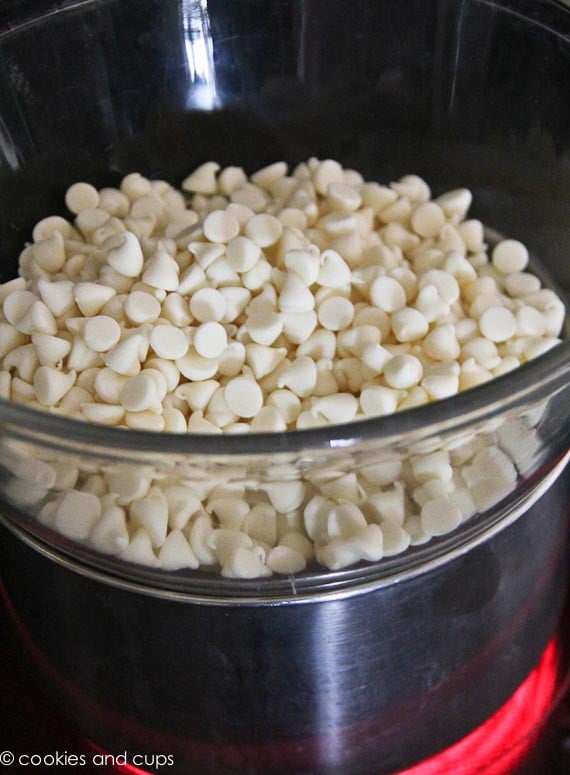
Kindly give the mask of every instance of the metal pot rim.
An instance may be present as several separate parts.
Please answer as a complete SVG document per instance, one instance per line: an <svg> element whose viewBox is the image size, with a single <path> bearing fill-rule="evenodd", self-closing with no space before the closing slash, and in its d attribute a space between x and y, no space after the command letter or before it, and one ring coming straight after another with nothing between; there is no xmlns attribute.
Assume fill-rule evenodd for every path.
<svg viewBox="0 0 570 775"><path fill-rule="evenodd" d="M544 495L563 473L570 459L569 450L538 483L514 502L488 514L486 519L472 518L467 524L470 528L459 536L453 533L435 545L431 543L424 561L416 555L409 558L407 568L400 558L393 573L382 573L382 562L344 573L325 572L316 577L296 580L294 576L277 580L246 581L239 584L243 593L237 594L236 580L210 579L206 587L211 588L225 582L230 590L234 586L234 594L209 593L199 589L199 582L195 583L196 591L156 587L157 574L146 573L137 566L127 566L141 577L135 580L118 575L115 567L111 570L90 565L78 558L52 547L0 512L0 524L28 546L65 569L94 581L135 594L141 594L173 602L215 606L276 606L346 599L400 583L433 571L458 558L487 541L514 523Z"/></svg>

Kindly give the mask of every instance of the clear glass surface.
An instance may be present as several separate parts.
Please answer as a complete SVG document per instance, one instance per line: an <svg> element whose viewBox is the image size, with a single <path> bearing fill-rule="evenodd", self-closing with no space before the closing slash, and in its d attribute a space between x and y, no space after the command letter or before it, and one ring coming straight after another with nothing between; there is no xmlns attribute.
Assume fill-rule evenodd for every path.
<svg viewBox="0 0 570 775"><path fill-rule="evenodd" d="M79 178L110 186L133 169L177 184L193 166L209 158L253 169L281 157L292 163L312 155L335 158L373 179L388 181L411 171L423 175L437 192L464 185L474 192L473 214L501 233L525 241L536 258L561 285L568 282L570 178L569 147L570 108L564 92L569 70L569 14L559 2L413 2L397 6L358 1L347 15L345 3L320 1L138 0L52 3L40 13L36 2L7 2L0 12L0 243L5 279L14 276L16 258L36 219L61 210L66 187ZM257 492L269 483L301 482L307 493L318 493L335 479L356 473L355 497L367 471L374 487L373 466L390 462L403 467L402 486L409 500L412 486L404 474L416 457L439 451L468 465L464 446L502 448L514 463L517 477L507 489L491 478L474 514L452 533L392 558L332 573L313 565L293 582L309 589L333 588L413 570L472 539L474 533L498 519L552 467L569 446L570 348L566 342L523 368L456 397L387 417L321 429L234 437L183 436L97 427L0 400L1 506L7 518L57 551L110 574L155 586L214 595L288 595L293 581L284 577L243 582L220 578L216 569L172 573L125 563L63 537L36 518L48 498L56 497L24 470L23 461L71 461L79 469L80 482L99 472L137 471L154 482L182 482L201 494L207 482L242 484ZM391 486L379 477L378 489Z"/></svg>

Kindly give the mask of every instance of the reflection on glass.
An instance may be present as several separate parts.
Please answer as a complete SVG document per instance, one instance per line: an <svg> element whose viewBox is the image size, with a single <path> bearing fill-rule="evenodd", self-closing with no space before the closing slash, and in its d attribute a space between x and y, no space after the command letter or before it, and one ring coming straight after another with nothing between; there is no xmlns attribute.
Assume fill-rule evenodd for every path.
<svg viewBox="0 0 570 775"><path fill-rule="evenodd" d="M213 46L208 9L208 0L185 0L181 4L182 27L184 36L184 49L189 79L189 85L186 103L186 107L203 110L210 110L217 106L217 96Z"/></svg>

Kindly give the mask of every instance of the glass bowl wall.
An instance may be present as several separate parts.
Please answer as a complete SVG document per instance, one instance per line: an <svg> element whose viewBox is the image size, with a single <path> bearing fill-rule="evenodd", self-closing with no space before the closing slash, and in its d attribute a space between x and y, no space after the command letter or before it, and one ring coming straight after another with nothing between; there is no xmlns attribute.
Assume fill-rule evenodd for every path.
<svg viewBox="0 0 570 775"><path fill-rule="evenodd" d="M570 363L567 342L517 371L462 395L390 417L326 429L235 438L182 437L95 427L0 400L1 500L3 532L3 582L23 627L67 682L53 688L89 734L108 746L133 741L116 716L147 726L159 710L158 728L212 745L282 741L300 734L336 730L338 748L325 756L317 741L309 768L363 773L382 760L385 773L411 763L458 738L500 705L525 676L555 628L567 581L560 555L566 521L561 476L555 494L547 495L569 442ZM411 172L424 176L436 194L464 185L474 191L473 215L500 233L523 240L539 263L562 285L569 284L570 108L566 95L570 66L570 12L557 1L415 0L400 3L324 0L108 0L40 3L6 0L0 10L0 251L3 280L15 276L18 255L36 221L49 213L63 214L64 190L77 179L112 186L131 170L178 183L196 165L210 158L252 170L277 159L334 158L383 183ZM489 478L486 497L456 531L397 556L331 573L315 565L297 577L241 581L221 578L216 569L171 573L105 556L65 538L36 518L45 502L56 495L30 475L29 461L72 460L81 477L135 470L156 481L174 477L203 491L205 482L241 484L258 490L275 481L307 495L349 475L358 478L385 464L406 469L413 460L437 452L462 462L466 444L478 449L499 447L510 458L515 475L506 488ZM375 709L361 698L363 685L375 693L376 711L402 692L410 696L409 714L430 708L423 737L415 724L385 728L403 744L394 752L385 738L363 763L352 748L342 757L343 732ZM394 633L407 630L431 648L402 649L398 681L389 679ZM290 665L315 678L322 646L339 671L306 692ZM197 672L184 674L177 692L166 675L193 638ZM112 713L96 719L68 686L72 685ZM188 684L204 718L219 720L209 731L188 704ZM482 654L476 671L455 685L457 670ZM125 704L115 689L139 682L143 688ZM214 663L224 681L207 684L197 679ZM153 659L164 658L165 669L151 677L145 643ZM455 626L466 646L443 647ZM164 638L146 632L148 621L169 630ZM214 756L202 772L227 772ZM74 661L74 641L81 642L85 663ZM417 694L405 675L422 676ZM198 648L204 626L209 628L204 653ZM240 638L228 638L228 621L238 628ZM251 656L257 648L263 655L263 671ZM130 653L129 673L116 653ZM229 686L234 704L223 706ZM378 488L392 486L377 474ZM530 606L531 590L542 591Z"/></svg>

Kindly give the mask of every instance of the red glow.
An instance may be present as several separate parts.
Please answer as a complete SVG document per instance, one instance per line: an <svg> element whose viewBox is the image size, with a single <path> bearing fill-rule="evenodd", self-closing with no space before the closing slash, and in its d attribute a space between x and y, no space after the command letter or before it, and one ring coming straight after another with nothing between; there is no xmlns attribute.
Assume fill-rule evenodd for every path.
<svg viewBox="0 0 570 775"><path fill-rule="evenodd" d="M560 645L557 639L552 638L538 664L512 696L497 712L470 734L441 753L419 764L392 775L511 775L533 748L549 717L549 711L563 693L570 689L570 674L563 687L558 685ZM59 674L34 642L16 613L0 582L0 597L23 646L42 676L57 686L60 694L70 698L74 707L122 731L142 749L186 755L197 765L188 772L201 772L200 762L215 763L223 768L236 771L245 762L255 762L261 772L269 774L275 768L281 770L290 764L292 774L299 766L308 769L323 748L323 741L318 739L271 742L255 745L222 746L204 741L171 737L162 734L157 736L149 729L126 724L119 716L97 705ZM130 764L116 764L113 771L125 775L152 775L150 772ZM104 754L104 750L76 734L77 739L97 754ZM357 740L363 729L337 731L345 733L346 739ZM373 741L373 727L366 727L366 740Z"/></svg>
<svg viewBox="0 0 570 775"><path fill-rule="evenodd" d="M509 775L522 760L535 741L536 732L540 728L555 697L559 660L559 650L557 640L553 638L545 650L538 665L504 705L491 717L466 737L441 753L411 768L398 772L393 775L492 775ZM153 775L149 772L129 764L116 766L115 771L124 775ZM104 752L92 743L91 747L98 753Z"/></svg>
<svg viewBox="0 0 570 775"><path fill-rule="evenodd" d="M153 775L145 770L143 770L131 764L126 764L124 765L119 765L115 767L116 773L123 773L126 775Z"/></svg>
<svg viewBox="0 0 570 775"><path fill-rule="evenodd" d="M559 660L559 651L556 639L552 639L544 652L538 665L511 697L497 712L466 737L441 753L405 771L401 771L396 775L444 775L449 772L458 775L506 775L513 772L514 767L519 763L532 745L535 734L554 698Z"/></svg>

